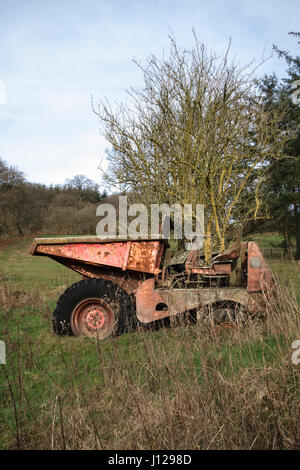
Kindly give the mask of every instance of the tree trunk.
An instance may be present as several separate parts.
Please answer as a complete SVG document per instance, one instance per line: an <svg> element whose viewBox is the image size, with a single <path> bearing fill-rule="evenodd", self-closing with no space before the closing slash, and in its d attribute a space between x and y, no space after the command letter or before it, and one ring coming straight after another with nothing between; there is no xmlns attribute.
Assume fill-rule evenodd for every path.
<svg viewBox="0 0 300 470"><path fill-rule="evenodd" d="M300 259L300 225L299 220L297 220L296 229L296 248L295 259L298 260Z"/></svg>
<svg viewBox="0 0 300 470"><path fill-rule="evenodd" d="M206 232L205 234L207 238L205 238L204 243L204 251L205 259L206 263L210 263L212 256L212 252L211 233L211 221L208 221L207 227L206 228Z"/></svg>
<svg viewBox="0 0 300 470"><path fill-rule="evenodd" d="M300 259L300 218L297 204L294 204L294 208L295 224L295 232L296 244L296 248L295 259L298 260Z"/></svg>
<svg viewBox="0 0 300 470"><path fill-rule="evenodd" d="M291 240L290 225L287 218L285 219L284 234L284 258L289 260L293 259L292 248Z"/></svg>
<svg viewBox="0 0 300 470"><path fill-rule="evenodd" d="M19 234L19 235L23 237L24 235L24 234L19 224L18 223L16 224Z"/></svg>

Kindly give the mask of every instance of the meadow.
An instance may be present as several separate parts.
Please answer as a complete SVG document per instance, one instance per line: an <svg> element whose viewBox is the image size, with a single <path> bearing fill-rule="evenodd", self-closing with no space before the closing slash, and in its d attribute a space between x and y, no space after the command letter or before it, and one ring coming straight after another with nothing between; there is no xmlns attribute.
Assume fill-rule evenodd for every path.
<svg viewBox="0 0 300 470"><path fill-rule="evenodd" d="M100 343L87 337L60 337L53 334L51 318L57 299L69 285L80 280L80 276L48 258L30 256L27 251L33 239L17 239L0 242L0 339L6 343L7 353L6 364L0 365L0 449L275 449L300 449L300 367L292 363L292 342L300 337L299 301L300 297L299 264L279 258L269 260L277 279L277 297L269 300L265 318L257 318L245 325L232 328L211 327L201 323L152 330L140 328L136 331ZM257 236L265 251L279 244L278 236Z"/></svg>

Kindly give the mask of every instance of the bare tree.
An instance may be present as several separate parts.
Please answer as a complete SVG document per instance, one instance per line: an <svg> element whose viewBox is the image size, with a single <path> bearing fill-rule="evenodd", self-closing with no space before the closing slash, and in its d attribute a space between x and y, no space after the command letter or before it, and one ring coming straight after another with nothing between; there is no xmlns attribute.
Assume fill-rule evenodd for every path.
<svg viewBox="0 0 300 470"><path fill-rule="evenodd" d="M228 228L232 223L241 224L246 220L262 216L261 190L270 158L282 158L284 145L289 137L289 130L278 128L282 118L280 111L269 113L261 103L253 71L248 66L243 68L229 61L229 47L221 57L210 51L194 36L194 44L190 49L180 50L174 38L170 37L170 53L168 58L149 57L145 66L137 64L144 74L144 85L142 89L130 89L128 103L119 105L115 110L108 102L102 102L97 109L102 125L102 133L111 145L107 153L109 168L105 176L106 180L121 190L129 190L139 194L142 202L189 203L204 203L207 240L205 244L206 259L210 258L213 247L223 249ZM254 195L251 205L244 203L247 191ZM217 242L212 246L211 236Z"/></svg>

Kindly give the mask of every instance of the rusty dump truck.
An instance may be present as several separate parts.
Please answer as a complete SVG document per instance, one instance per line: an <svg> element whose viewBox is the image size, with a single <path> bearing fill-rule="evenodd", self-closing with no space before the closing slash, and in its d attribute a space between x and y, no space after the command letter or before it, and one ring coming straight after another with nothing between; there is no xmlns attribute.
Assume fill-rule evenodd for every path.
<svg viewBox="0 0 300 470"><path fill-rule="evenodd" d="M182 314L211 320L215 323L237 322L242 317L255 315L264 311L266 298L273 285L273 277L256 242L243 242L234 244L228 249L213 256L211 262L208 266L200 250L192 250L174 255L168 242L159 236L155 239L124 240L120 239L106 240L91 236L82 237L36 238L30 250L31 255L47 256L82 275L83 279L69 287L61 296L53 313L53 321L54 331L59 334L94 336L101 340L120 333L127 323L134 321L146 324Z"/></svg>

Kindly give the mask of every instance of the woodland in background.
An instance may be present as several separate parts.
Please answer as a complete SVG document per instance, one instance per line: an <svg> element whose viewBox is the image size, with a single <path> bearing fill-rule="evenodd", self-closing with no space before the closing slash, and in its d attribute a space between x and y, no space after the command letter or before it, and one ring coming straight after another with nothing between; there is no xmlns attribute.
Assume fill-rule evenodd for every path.
<svg viewBox="0 0 300 470"><path fill-rule="evenodd" d="M98 185L83 175L78 175L68 181L63 185L48 186L28 182L21 171L14 167L10 166L0 158L0 237L4 238L18 236L56 234L95 234L96 222L96 208L99 202L107 196L105 191L101 192Z"/></svg>

